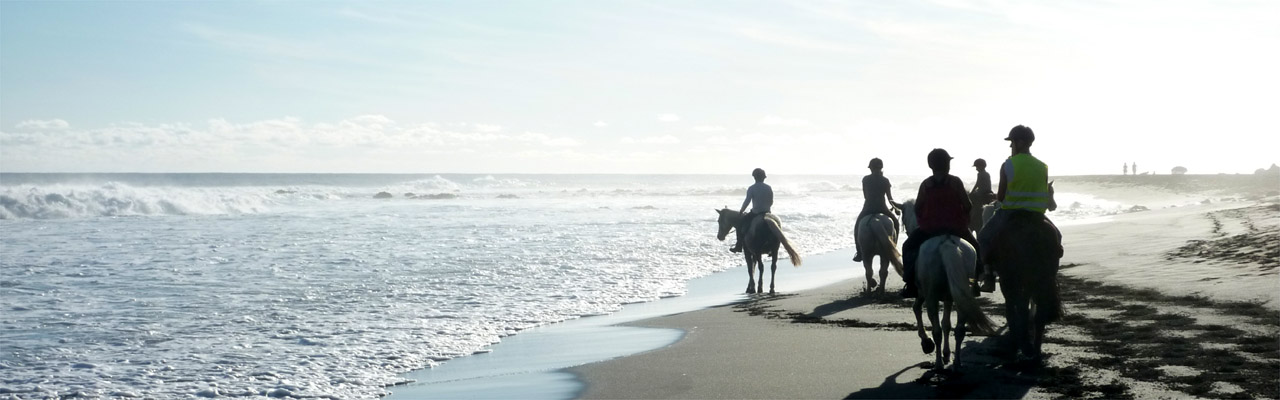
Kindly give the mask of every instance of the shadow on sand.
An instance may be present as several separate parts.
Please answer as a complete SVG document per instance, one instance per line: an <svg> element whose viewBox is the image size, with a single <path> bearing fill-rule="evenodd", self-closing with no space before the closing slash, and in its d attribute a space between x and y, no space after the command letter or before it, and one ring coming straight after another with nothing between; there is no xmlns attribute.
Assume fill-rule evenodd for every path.
<svg viewBox="0 0 1280 400"><path fill-rule="evenodd" d="M887 292L868 291L864 290L856 296L845 299L832 301L831 303L824 304L816 307L808 316L819 318L830 316L843 311L875 304L887 304L910 307L910 300L902 299L897 293L891 292Z"/></svg>
<svg viewBox="0 0 1280 400"><path fill-rule="evenodd" d="M927 361L911 365L887 377L880 386L861 390L849 394L845 399L894 399L917 398L1023 398L1036 383L1040 374L1038 366L1019 364L1003 364L1000 359L993 357L988 350L999 346L1000 337L989 337L978 343L972 343L964 349L966 360L958 373L949 369L938 372L932 371L933 363ZM914 369L926 370L915 380L901 381L901 377Z"/></svg>

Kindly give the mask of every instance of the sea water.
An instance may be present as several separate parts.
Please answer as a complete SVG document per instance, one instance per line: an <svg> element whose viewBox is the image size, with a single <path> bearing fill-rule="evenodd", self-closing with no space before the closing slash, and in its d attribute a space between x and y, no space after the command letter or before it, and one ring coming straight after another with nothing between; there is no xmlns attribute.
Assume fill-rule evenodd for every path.
<svg viewBox="0 0 1280 400"><path fill-rule="evenodd" d="M522 330L576 318L613 313L626 304L682 295L689 280L740 265L741 259L716 238L716 208L740 208L749 176L673 175L432 175L286 174L0 174L0 394L21 398L69 396L169 398L239 396L370 398L388 394L387 386L403 382L402 373L477 353ZM861 207L860 178L851 176L789 176L769 178L777 196L773 210L782 220L785 233L806 255L852 246L852 220ZM920 178L894 177L900 199L912 196Z"/></svg>

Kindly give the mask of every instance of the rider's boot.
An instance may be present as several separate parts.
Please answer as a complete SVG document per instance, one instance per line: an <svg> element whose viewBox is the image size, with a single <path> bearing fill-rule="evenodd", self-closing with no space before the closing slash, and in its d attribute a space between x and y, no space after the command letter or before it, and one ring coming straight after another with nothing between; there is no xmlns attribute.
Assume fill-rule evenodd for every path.
<svg viewBox="0 0 1280 400"><path fill-rule="evenodd" d="M901 293L901 297L905 299L910 299L918 297L918 290L913 282L907 282L904 288Z"/></svg>
<svg viewBox="0 0 1280 400"><path fill-rule="evenodd" d="M852 260L852 261L857 262L862 262L863 260L862 256L860 252L855 250L855 254Z"/></svg>
<svg viewBox="0 0 1280 400"><path fill-rule="evenodd" d="M904 262L903 279L905 283L904 288L900 294L902 298L910 299L918 297L918 289L916 288L914 263L915 261L914 256L904 255Z"/></svg>
<svg viewBox="0 0 1280 400"><path fill-rule="evenodd" d="M734 253L738 253L742 252L742 246L741 241L739 241L735 243L735 245L729 250Z"/></svg>
<svg viewBox="0 0 1280 400"><path fill-rule="evenodd" d="M991 293L995 291L996 285L995 276L990 270L990 266L987 266L988 269L982 274L981 279L981 283L980 290L983 292Z"/></svg>

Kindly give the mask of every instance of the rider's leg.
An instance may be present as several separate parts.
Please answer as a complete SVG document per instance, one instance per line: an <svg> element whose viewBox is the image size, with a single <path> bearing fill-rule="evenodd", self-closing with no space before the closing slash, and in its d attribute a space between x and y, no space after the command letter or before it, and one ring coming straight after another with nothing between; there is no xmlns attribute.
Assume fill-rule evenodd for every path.
<svg viewBox="0 0 1280 400"><path fill-rule="evenodd" d="M852 260L855 262L861 262L862 260L861 250L860 246L861 244L858 240L858 234L862 216L860 215L855 221L854 233L855 245L855 254Z"/></svg>
<svg viewBox="0 0 1280 400"><path fill-rule="evenodd" d="M737 241L731 249L731 252L741 252L744 244L746 232L754 214L748 213L741 219L735 227Z"/></svg>
<svg viewBox="0 0 1280 400"><path fill-rule="evenodd" d="M905 286L901 294L905 298L912 298L917 297L918 293L917 285L915 277L916 273L916 261L919 247L926 238L924 233L917 229L909 234L908 238L903 245L903 258L904 262L903 275Z"/></svg>

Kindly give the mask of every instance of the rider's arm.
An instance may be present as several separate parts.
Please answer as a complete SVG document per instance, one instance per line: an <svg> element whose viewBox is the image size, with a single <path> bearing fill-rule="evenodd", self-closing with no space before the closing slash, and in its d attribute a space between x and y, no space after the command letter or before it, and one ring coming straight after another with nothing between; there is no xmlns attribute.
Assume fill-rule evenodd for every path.
<svg viewBox="0 0 1280 400"><path fill-rule="evenodd" d="M745 213L746 210L752 199L753 189L756 187L754 186L748 188L745 199L740 209L740 213Z"/></svg>
<svg viewBox="0 0 1280 400"><path fill-rule="evenodd" d="M1002 165L999 174L999 181L997 195L997 201L1004 202L1006 197L1007 189L1008 182L1006 178L1008 174L1006 169L1011 168L1011 163L1007 161Z"/></svg>

